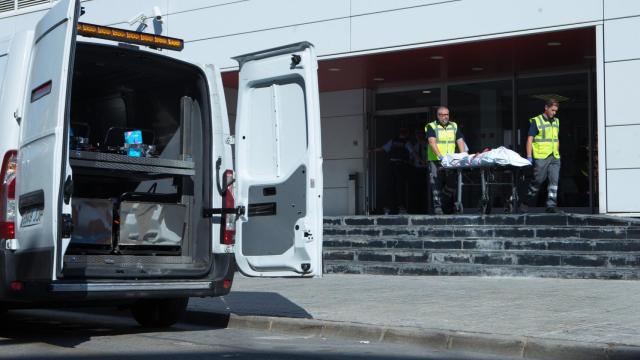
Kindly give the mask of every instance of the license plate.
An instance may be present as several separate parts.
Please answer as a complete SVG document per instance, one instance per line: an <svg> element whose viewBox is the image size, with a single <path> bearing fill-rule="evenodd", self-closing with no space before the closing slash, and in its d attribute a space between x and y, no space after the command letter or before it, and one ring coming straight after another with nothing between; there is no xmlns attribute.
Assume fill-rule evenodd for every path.
<svg viewBox="0 0 640 360"><path fill-rule="evenodd" d="M21 220L20 227L27 227L36 225L40 223L42 219L43 215L43 209L32 209L34 210L30 210L23 215Z"/></svg>

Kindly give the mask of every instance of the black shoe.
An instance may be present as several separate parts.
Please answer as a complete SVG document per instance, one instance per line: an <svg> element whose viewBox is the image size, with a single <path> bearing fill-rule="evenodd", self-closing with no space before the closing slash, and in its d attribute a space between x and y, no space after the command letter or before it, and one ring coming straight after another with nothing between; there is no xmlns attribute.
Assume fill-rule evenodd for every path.
<svg viewBox="0 0 640 360"><path fill-rule="evenodd" d="M527 213L529 210L529 206L525 203L521 203L519 206L519 211L522 213Z"/></svg>
<svg viewBox="0 0 640 360"><path fill-rule="evenodd" d="M556 207L547 207L545 210L546 213L554 213L561 214L564 212Z"/></svg>
<svg viewBox="0 0 640 360"><path fill-rule="evenodd" d="M444 213L441 207L435 207L434 212L435 215L443 215Z"/></svg>

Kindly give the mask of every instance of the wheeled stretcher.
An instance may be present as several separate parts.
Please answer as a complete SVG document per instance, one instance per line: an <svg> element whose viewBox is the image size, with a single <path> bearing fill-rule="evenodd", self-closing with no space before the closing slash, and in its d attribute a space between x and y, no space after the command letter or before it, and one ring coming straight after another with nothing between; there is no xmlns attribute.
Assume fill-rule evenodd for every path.
<svg viewBox="0 0 640 360"><path fill-rule="evenodd" d="M454 204L456 213L460 214L464 213L463 200L463 187L468 186L479 186L481 191L479 202L479 211L483 214L490 214L492 206L492 188L500 186L509 187L509 196L505 204L505 212L510 213L517 212L519 201L518 187L523 177L522 167L510 165L496 165L467 165L447 167L441 167L438 171L454 171L456 175L456 198ZM479 183L473 179L472 174L479 173Z"/></svg>
<svg viewBox="0 0 640 360"><path fill-rule="evenodd" d="M517 211L519 202L518 188L523 175L522 169L529 168L531 164L512 150L502 147L476 155L460 154L452 154L445 156L442 162L442 166L439 171L456 171L457 187L456 200L454 204L456 212L460 214L464 213L462 194L462 189L466 185L480 186L481 192L479 203L480 213L487 214L491 212L492 198L492 188L499 186L508 186L510 191L505 204L505 212L512 213ZM472 173L479 173L479 184L473 181Z"/></svg>

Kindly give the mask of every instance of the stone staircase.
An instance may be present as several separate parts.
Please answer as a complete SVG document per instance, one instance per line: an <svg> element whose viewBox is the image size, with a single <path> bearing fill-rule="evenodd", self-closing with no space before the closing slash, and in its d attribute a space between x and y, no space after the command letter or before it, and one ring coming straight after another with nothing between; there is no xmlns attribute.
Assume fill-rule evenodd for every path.
<svg viewBox="0 0 640 360"><path fill-rule="evenodd" d="M640 220L616 217L569 214L525 214L521 215L397 216L378 216L324 217L324 273L382 274L391 275L462 275L618 279L640 279Z"/></svg>

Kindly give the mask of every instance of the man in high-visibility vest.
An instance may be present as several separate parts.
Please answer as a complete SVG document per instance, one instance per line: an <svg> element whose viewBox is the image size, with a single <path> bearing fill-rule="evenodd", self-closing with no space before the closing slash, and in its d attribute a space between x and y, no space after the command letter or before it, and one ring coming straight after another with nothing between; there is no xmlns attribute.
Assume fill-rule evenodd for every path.
<svg viewBox="0 0 640 360"><path fill-rule="evenodd" d="M521 210L526 212L529 205L534 205L535 200L542 184L548 179L548 194L546 204L546 212L554 213L559 211L557 208L557 200L559 176L561 165L559 147L559 140L560 124L559 119L555 116L560 105L556 99L550 99L545 102L544 112L530 120L530 127L526 145L527 159L534 164L534 174L528 190L527 199L526 203L521 204Z"/></svg>
<svg viewBox="0 0 640 360"><path fill-rule="evenodd" d="M456 152L456 145L460 153L465 151L465 144L461 130L455 122L449 121L450 114L449 109L445 106L440 106L437 110L437 120L430 123L426 124L425 129L426 136L428 140L427 155L427 159L429 163L430 179L430 183L432 191L432 200L434 209L434 213L438 215L443 214L441 197L442 193L447 195L453 200L453 189L446 188L447 179L447 175L441 171L437 171L442 167L441 161L444 156L448 154L452 154Z"/></svg>

